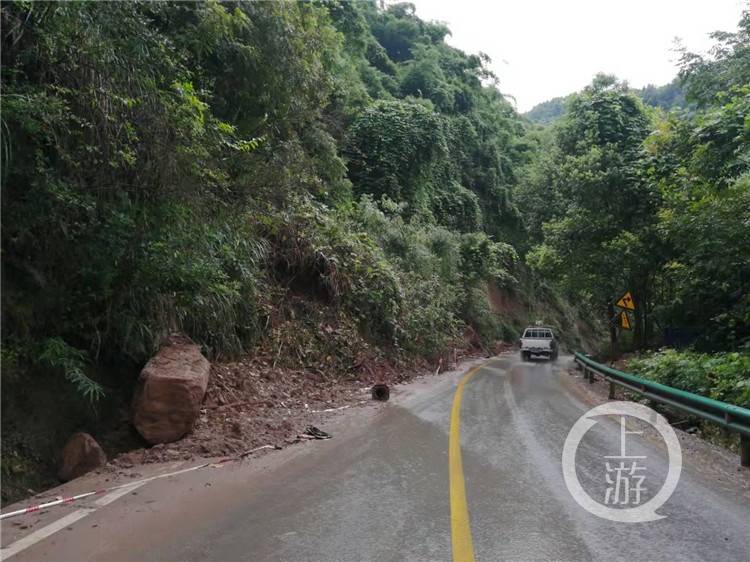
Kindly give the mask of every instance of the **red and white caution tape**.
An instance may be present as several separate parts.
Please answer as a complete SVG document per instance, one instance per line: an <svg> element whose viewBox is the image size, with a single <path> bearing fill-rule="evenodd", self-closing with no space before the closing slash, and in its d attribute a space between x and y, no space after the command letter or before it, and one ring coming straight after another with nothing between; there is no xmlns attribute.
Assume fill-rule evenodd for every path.
<svg viewBox="0 0 750 562"><path fill-rule="evenodd" d="M106 493L108 489L107 489L84 493L68 497L57 497L55 500L41 504L27 507L19 510L0 514L0 520L16 516L40 511L40 510L59 505L71 503L89 496L98 495Z"/></svg>
<svg viewBox="0 0 750 562"><path fill-rule="evenodd" d="M112 491L124 488L140 486L148 482L155 480L169 477L197 470L211 466L216 467L221 466L229 462L239 460L254 452L265 449L272 449L277 447L273 445L264 445L241 454L240 456L223 459L217 462L209 462L196 466L169 473L157 475L136 481L130 482L99 490L87 492L68 497L64 497L60 496L51 501L10 512L0 514L0 520L16 516L37 512L44 509L61 505L69 504L87 497L104 494Z"/></svg>

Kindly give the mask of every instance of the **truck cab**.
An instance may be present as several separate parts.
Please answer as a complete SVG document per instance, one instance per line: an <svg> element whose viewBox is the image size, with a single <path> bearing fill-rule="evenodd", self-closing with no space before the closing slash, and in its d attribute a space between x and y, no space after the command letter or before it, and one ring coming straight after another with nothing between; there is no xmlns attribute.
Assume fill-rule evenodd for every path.
<svg viewBox="0 0 750 562"><path fill-rule="evenodd" d="M558 345L553 330L547 327L531 326L525 329L520 342L522 359L528 361L534 356L540 356L552 360L556 359L558 355Z"/></svg>

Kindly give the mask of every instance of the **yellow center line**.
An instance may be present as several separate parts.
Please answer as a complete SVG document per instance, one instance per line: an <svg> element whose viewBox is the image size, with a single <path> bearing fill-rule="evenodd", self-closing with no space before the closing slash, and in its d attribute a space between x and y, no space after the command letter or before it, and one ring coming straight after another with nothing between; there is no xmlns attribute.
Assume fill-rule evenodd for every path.
<svg viewBox="0 0 750 562"><path fill-rule="evenodd" d="M465 384L487 363L484 363L468 371L459 382L454 396L451 413L449 436L449 475L452 552L454 562L475 562L474 553L465 488L465 483L463 471L460 440L460 410L463 391Z"/></svg>

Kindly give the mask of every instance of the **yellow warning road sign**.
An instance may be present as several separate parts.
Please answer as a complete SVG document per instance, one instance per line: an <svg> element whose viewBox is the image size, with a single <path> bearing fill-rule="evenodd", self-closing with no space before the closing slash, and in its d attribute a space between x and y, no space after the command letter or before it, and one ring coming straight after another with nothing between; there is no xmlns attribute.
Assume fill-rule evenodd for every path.
<svg viewBox="0 0 750 562"><path fill-rule="evenodd" d="M621 329L626 330L630 330L631 328L630 320L626 312L622 311L620 315L620 325Z"/></svg>
<svg viewBox="0 0 750 562"><path fill-rule="evenodd" d="M616 306L628 310L635 310L635 304L631 294L628 290L616 303Z"/></svg>

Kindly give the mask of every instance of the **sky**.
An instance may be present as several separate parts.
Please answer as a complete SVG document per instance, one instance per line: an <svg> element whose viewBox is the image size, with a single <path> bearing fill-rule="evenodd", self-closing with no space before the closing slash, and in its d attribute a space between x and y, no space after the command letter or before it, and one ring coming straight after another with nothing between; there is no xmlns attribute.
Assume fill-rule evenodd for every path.
<svg viewBox="0 0 750 562"><path fill-rule="evenodd" d="M741 0L410 0L416 7L416 15L423 19L446 22L453 33L447 40L449 44L470 53L484 52L492 58L491 68L499 78L499 88L504 94L514 97L519 111L524 113L538 103L579 90L586 86L598 71L613 74L637 88L650 84L662 85L671 81L677 73L674 39L679 38L690 51L703 52L713 44L707 35L714 30L735 31L745 2Z"/></svg>

